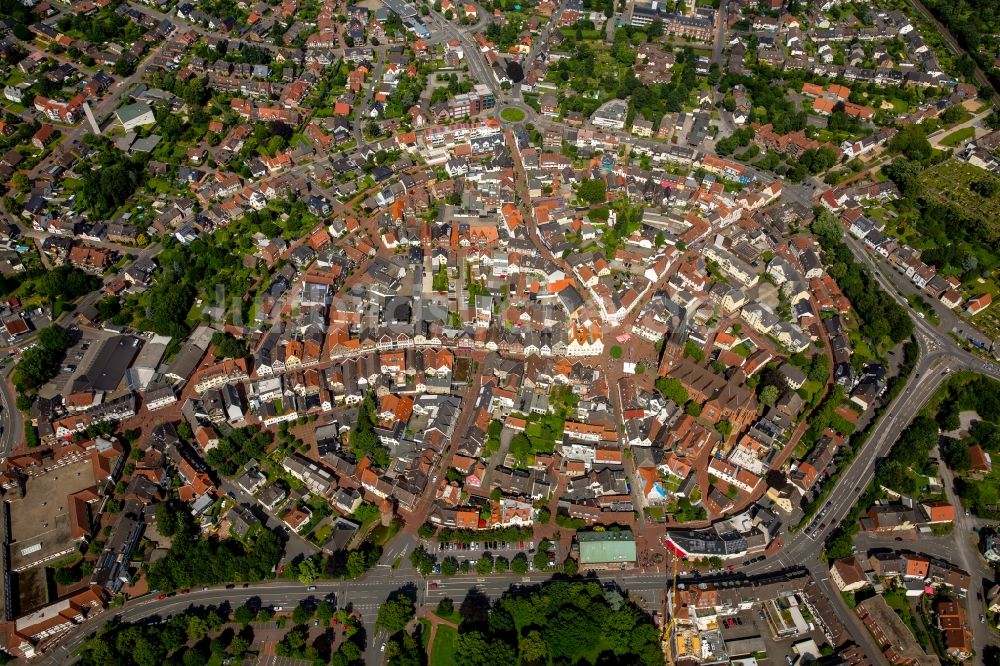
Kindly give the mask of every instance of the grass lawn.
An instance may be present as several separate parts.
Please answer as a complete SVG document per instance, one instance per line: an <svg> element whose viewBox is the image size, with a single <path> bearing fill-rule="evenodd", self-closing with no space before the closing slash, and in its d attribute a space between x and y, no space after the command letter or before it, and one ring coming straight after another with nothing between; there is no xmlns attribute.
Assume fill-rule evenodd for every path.
<svg viewBox="0 0 1000 666"><path fill-rule="evenodd" d="M975 132L975 128L971 126L958 129L939 140L941 145L952 147L956 146L964 141L973 137Z"/></svg>
<svg viewBox="0 0 1000 666"><path fill-rule="evenodd" d="M899 113L904 113L909 109L908 103L898 98L894 98L889 100L893 106L894 112Z"/></svg>
<svg viewBox="0 0 1000 666"><path fill-rule="evenodd" d="M646 507L644 511L649 518L653 520L660 521L664 520L665 516L663 507Z"/></svg>
<svg viewBox="0 0 1000 666"><path fill-rule="evenodd" d="M903 622L910 630L914 634L917 641L925 650L928 646L928 637L921 627L913 610L904 593L899 590L892 590L883 595L884 599L889 607L893 609Z"/></svg>
<svg viewBox="0 0 1000 666"><path fill-rule="evenodd" d="M399 520L394 520L388 527L384 526L380 523L373 528L369 536L369 540L378 545L383 545L389 541L399 530L401 526Z"/></svg>
<svg viewBox="0 0 1000 666"><path fill-rule="evenodd" d="M808 396L809 400L812 400L813 396L819 391L823 389L824 384L818 381L812 380L807 380L803 386L803 390L804 389Z"/></svg>
<svg viewBox="0 0 1000 666"><path fill-rule="evenodd" d="M443 614L439 612L436 608L433 613L440 618L448 621L454 623L452 624L459 625L462 621L462 617L458 610L454 610L448 614Z"/></svg>
<svg viewBox="0 0 1000 666"><path fill-rule="evenodd" d="M431 622L424 618L422 618L419 620L422 627L421 635L422 645L426 652L429 642L431 629Z"/></svg>
<svg viewBox="0 0 1000 666"><path fill-rule="evenodd" d="M333 526L330 524L326 524L314 531L313 538L314 542L320 544L324 544L329 538L333 530Z"/></svg>
<svg viewBox="0 0 1000 666"><path fill-rule="evenodd" d="M501 111L500 115L503 120L510 122L522 122L525 118L525 114L523 110L515 107L508 107Z"/></svg>
<svg viewBox="0 0 1000 666"><path fill-rule="evenodd" d="M601 30L593 29L580 29L580 38L584 40L597 40L603 38L603 33ZM560 29L564 37L570 37L574 38L577 37L577 30L571 26L567 26Z"/></svg>
<svg viewBox="0 0 1000 666"><path fill-rule="evenodd" d="M436 631L430 653L430 663L436 666L446 666L457 665L456 655L458 636L457 630L447 625L439 625Z"/></svg>

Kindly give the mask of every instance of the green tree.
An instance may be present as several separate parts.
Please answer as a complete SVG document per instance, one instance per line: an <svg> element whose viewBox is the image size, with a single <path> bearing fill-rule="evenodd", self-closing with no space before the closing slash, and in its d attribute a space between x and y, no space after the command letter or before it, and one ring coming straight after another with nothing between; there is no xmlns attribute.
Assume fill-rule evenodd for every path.
<svg viewBox="0 0 1000 666"><path fill-rule="evenodd" d="M762 404L770 406L775 404L779 395L779 391L777 387L773 385L767 385L761 390L759 398Z"/></svg>
<svg viewBox="0 0 1000 666"><path fill-rule="evenodd" d="M434 561L433 557L429 555L423 547L412 550L409 556L409 558L412 565L420 574L425 576L431 573L434 567Z"/></svg>
<svg viewBox="0 0 1000 666"><path fill-rule="evenodd" d="M539 631L535 630L530 630L519 643L520 654L523 662L527 664L540 664L547 663L548 657L548 649L545 641Z"/></svg>
<svg viewBox="0 0 1000 666"><path fill-rule="evenodd" d="M300 582L305 585L310 585L318 579L319 575L319 569L315 562L311 559L304 559L298 566L298 570L297 577Z"/></svg>
<svg viewBox="0 0 1000 666"><path fill-rule="evenodd" d="M919 161L927 160L933 151L925 135L925 130L921 124L904 125L890 141L889 146L891 150L902 153L908 159Z"/></svg>
<svg viewBox="0 0 1000 666"><path fill-rule="evenodd" d="M234 636L228 647L227 653L237 660L242 660L248 652L250 645L247 640L238 635Z"/></svg>
<svg viewBox="0 0 1000 666"><path fill-rule="evenodd" d="M533 557L532 561L535 569L540 571L548 569L549 564L549 557L547 551L550 546L548 541L542 541L539 545L537 550Z"/></svg>
<svg viewBox="0 0 1000 666"><path fill-rule="evenodd" d="M243 604L234 611L234 621L239 624L245 627L255 620L257 612L246 604Z"/></svg>
<svg viewBox="0 0 1000 666"><path fill-rule="evenodd" d="M481 575L484 575L492 573L494 569L494 559L488 554L483 554L476 563L476 572Z"/></svg>
<svg viewBox="0 0 1000 666"><path fill-rule="evenodd" d="M317 605L315 613L316 617L324 626L328 624L330 620L336 615L336 607L325 599L320 601Z"/></svg>
<svg viewBox="0 0 1000 666"><path fill-rule="evenodd" d="M248 349L246 341L234 337L231 335L217 332L212 335L211 343L214 349L214 354L216 358L242 358L246 357L248 353Z"/></svg>
<svg viewBox="0 0 1000 666"><path fill-rule="evenodd" d="M548 618L543 633L552 658L565 658L571 661L578 655L587 653L596 647L600 639L601 634L600 627L592 616L578 608L565 606L560 613Z"/></svg>
<svg viewBox="0 0 1000 666"><path fill-rule="evenodd" d="M968 443L966 441L950 438L944 438L944 442L942 448L942 455L945 461L951 469L960 472L966 471L971 467L972 461Z"/></svg>
<svg viewBox="0 0 1000 666"><path fill-rule="evenodd" d="M528 563L527 556L522 552L516 554L510 563L510 570L519 575L525 574L528 570Z"/></svg>
<svg viewBox="0 0 1000 666"><path fill-rule="evenodd" d="M62 351L68 348L72 343L72 336L67 330L56 324L53 324L41 330L38 336L38 342L41 346L54 351Z"/></svg>
<svg viewBox="0 0 1000 666"><path fill-rule="evenodd" d="M591 204L603 203L606 199L606 187L605 182L601 179L585 179L580 184L577 191L577 196L582 200Z"/></svg>
<svg viewBox="0 0 1000 666"><path fill-rule="evenodd" d="M345 574L349 579L357 578L364 574L370 566L368 557L362 551L357 550L349 552L345 567Z"/></svg>
<svg viewBox="0 0 1000 666"><path fill-rule="evenodd" d="M460 634L456 651L456 661L464 666L508 666L516 662L516 655L508 643L501 640L487 640L478 630L466 633Z"/></svg>
<svg viewBox="0 0 1000 666"><path fill-rule="evenodd" d="M661 377L656 380L655 385L657 389L667 398L671 400L678 405L682 405L686 404L689 398L689 394L683 385L678 379L671 377Z"/></svg>
<svg viewBox="0 0 1000 666"><path fill-rule="evenodd" d="M196 615L190 615L187 620L187 636L190 641L199 641L207 636L209 629L207 622L202 618Z"/></svg>
<svg viewBox="0 0 1000 666"><path fill-rule="evenodd" d="M82 579L82 573L80 569L76 567L63 567L56 570L53 576L54 580L60 585L65 586L70 585Z"/></svg>
<svg viewBox="0 0 1000 666"><path fill-rule="evenodd" d="M292 615L292 621L296 624L306 624L312 616L312 613L309 608L302 604L298 604L294 609Z"/></svg>
<svg viewBox="0 0 1000 666"><path fill-rule="evenodd" d="M447 617L451 616L454 611L454 606L453 601L449 598L443 598L437 603L436 611L439 616Z"/></svg>
<svg viewBox="0 0 1000 666"><path fill-rule="evenodd" d="M689 339L685 344L683 351L684 356L692 358L695 362L699 363L705 359L705 353L702 348Z"/></svg>
<svg viewBox="0 0 1000 666"><path fill-rule="evenodd" d="M511 440L510 447L510 452L520 464L524 464L532 450L531 440L523 433L519 433Z"/></svg>
<svg viewBox="0 0 1000 666"><path fill-rule="evenodd" d="M415 616L415 608L413 602L409 597L400 594L382 604L379 609L377 617L377 625L385 629L391 634L401 631Z"/></svg>

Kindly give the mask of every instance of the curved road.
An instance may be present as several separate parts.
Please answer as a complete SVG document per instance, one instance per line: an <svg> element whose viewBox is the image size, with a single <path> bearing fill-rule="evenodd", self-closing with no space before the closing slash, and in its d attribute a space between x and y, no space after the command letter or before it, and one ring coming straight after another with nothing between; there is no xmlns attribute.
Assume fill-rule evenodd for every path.
<svg viewBox="0 0 1000 666"><path fill-rule="evenodd" d="M23 437L23 417L16 405L15 395L9 383L10 375L15 365L12 360L7 366L0 371L0 458L4 458L19 445Z"/></svg>

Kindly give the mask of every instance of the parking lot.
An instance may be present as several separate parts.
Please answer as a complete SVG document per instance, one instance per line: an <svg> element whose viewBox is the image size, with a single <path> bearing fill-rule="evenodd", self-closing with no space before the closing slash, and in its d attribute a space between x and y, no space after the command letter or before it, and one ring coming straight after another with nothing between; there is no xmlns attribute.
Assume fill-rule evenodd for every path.
<svg viewBox="0 0 1000 666"><path fill-rule="evenodd" d="M827 501L823 507L816 515L807 527L805 531L809 538L815 540L821 535L828 526L825 518L833 502Z"/></svg>
<svg viewBox="0 0 1000 666"><path fill-rule="evenodd" d="M435 567L435 573L441 573L441 565L440 561L446 558L453 558L459 562L469 562L470 566L474 566L483 555L489 555L494 558L502 557L509 562L520 553L525 555L528 561L529 572L535 569L533 559L536 553L537 547L536 542L509 542L489 541L466 544L452 543L425 544L426 549L437 554L439 560ZM556 550L559 544L552 544L548 566L555 566L558 561Z"/></svg>
<svg viewBox="0 0 1000 666"><path fill-rule="evenodd" d="M469 544L449 543L438 543L435 548L427 548L431 551L435 550L439 553L460 557L475 554L476 558L483 553L487 552L494 556L512 557L519 552L523 552L527 555L534 555L536 542L510 542L488 541L486 542L474 542Z"/></svg>
<svg viewBox="0 0 1000 666"><path fill-rule="evenodd" d="M775 639L766 620L762 619L759 605L752 609L743 611L733 616L726 617L720 621L720 629L724 639L728 644L737 640L758 637L763 643L771 664L786 664L786 657L796 657L792 645L811 638L819 644L823 643L826 639L818 629L798 637L782 639Z"/></svg>

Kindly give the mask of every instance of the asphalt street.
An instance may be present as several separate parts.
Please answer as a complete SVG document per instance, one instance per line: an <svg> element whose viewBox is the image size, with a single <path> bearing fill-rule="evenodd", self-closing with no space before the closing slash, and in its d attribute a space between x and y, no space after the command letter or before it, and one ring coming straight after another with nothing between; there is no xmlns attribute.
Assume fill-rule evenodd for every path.
<svg viewBox="0 0 1000 666"><path fill-rule="evenodd" d="M238 584L234 589L216 586L159 600L154 594L129 602L123 607L106 611L89 619L64 636L36 664L55 666L72 661L71 655L92 635L114 618L130 623L159 620L192 608L228 605L235 608L250 600L255 600L262 607L281 607L286 613L305 600L320 600L332 596L338 608L347 608L359 612L369 637L366 658L366 664L381 664L385 654L380 650L387 636L374 626L378 608L393 592L403 590L413 598L418 606L434 606L442 598L451 598L459 607L467 598L484 597L491 601L498 598L512 586L538 585L551 577L546 573L534 573L524 576L511 575L482 577L464 576L422 580L403 567L397 570L379 564L362 579L355 581L316 581L311 592L305 585L285 581L255 584L245 588ZM666 583L665 575L607 573L600 576L602 582L614 581L621 589L640 601L644 601L648 612L659 612Z"/></svg>
<svg viewBox="0 0 1000 666"><path fill-rule="evenodd" d="M15 364L10 361L7 366L0 370L0 458L4 457L19 444L23 436L23 417L16 405L15 397L8 383L10 374Z"/></svg>

